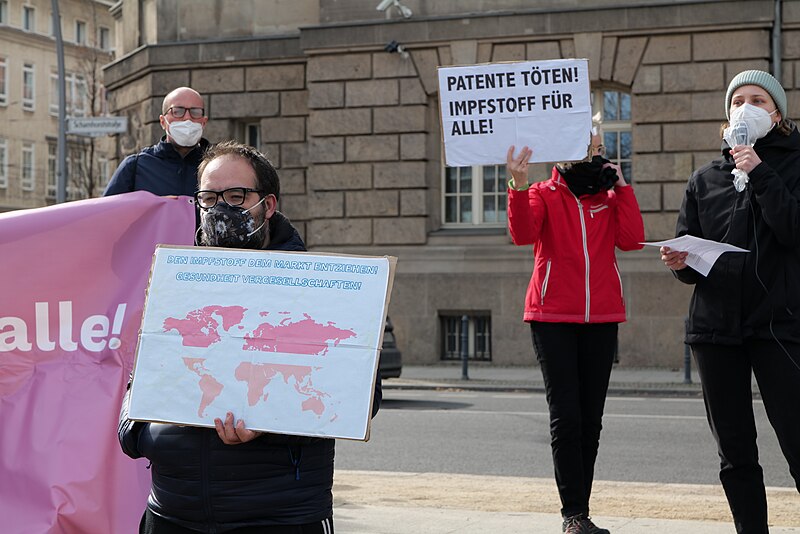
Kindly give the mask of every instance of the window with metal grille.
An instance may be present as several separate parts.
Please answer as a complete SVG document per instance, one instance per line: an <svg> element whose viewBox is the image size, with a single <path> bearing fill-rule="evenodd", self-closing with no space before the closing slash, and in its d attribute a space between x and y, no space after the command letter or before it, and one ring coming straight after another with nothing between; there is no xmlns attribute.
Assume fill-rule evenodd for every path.
<svg viewBox="0 0 800 534"><path fill-rule="evenodd" d="M458 360L462 358L461 353L464 346L463 334L466 333L466 349L468 359L478 361L491 361L491 314L487 312L476 312L472 311L463 313L450 312L444 313L440 312L441 338L441 360Z"/></svg>
<svg viewBox="0 0 800 534"><path fill-rule="evenodd" d="M625 180L632 183L632 142L631 119L631 99L630 94L621 91L608 89L595 89L592 94L593 100L593 112L600 112L602 116L603 145L606 149L605 158L621 166Z"/></svg>

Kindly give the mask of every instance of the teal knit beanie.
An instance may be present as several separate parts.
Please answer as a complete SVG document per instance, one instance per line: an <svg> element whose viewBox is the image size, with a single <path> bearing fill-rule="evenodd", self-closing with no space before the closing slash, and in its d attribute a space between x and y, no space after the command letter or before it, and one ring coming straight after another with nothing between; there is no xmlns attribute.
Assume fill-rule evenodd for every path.
<svg viewBox="0 0 800 534"><path fill-rule="evenodd" d="M772 98L782 118L787 118L787 100L785 92L778 80L768 73L760 70L748 70L737 74L730 83L727 90L725 102L725 112L728 119L730 118L729 113L732 97L736 89L742 86L749 85L756 85L762 88L768 92Z"/></svg>

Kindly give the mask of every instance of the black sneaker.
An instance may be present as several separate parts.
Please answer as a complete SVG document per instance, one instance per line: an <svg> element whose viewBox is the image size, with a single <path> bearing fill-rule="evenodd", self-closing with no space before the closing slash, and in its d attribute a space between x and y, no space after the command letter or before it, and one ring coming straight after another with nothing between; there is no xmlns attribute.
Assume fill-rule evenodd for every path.
<svg viewBox="0 0 800 534"><path fill-rule="evenodd" d="M562 524L562 531L566 534L610 534L609 530L599 528L592 522L590 517L584 514L581 514L565 518Z"/></svg>

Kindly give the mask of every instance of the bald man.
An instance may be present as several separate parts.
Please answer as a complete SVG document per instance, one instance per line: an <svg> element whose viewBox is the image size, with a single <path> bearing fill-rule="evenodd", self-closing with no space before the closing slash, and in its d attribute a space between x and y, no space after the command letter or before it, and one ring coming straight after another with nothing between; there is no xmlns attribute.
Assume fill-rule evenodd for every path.
<svg viewBox="0 0 800 534"><path fill-rule="evenodd" d="M104 196L143 190L162 196L167 195L181 195L192 196L197 188L197 169L209 142L201 136L208 120L202 96L196 91L188 87L180 87L172 91L163 99L160 123L165 132L159 143L145 148L136 154L126 157L115 171L105 191Z"/></svg>

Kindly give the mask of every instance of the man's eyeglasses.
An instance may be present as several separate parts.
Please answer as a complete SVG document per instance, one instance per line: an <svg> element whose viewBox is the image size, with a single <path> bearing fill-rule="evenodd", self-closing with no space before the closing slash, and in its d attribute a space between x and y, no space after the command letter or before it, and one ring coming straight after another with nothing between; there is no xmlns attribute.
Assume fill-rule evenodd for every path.
<svg viewBox="0 0 800 534"><path fill-rule="evenodd" d="M183 118L188 110L191 118L196 119L202 118L204 115L204 108L200 107L194 107L188 108L181 106L172 106L167 110L168 114L170 111L175 117L179 118Z"/></svg>
<svg viewBox="0 0 800 534"><path fill-rule="evenodd" d="M217 204L219 197L222 197L223 201L230 206L236 207L244 203L248 193L262 193L258 190L244 187L235 187L221 191L203 190L197 191L194 195L197 205L203 209L209 209L213 207Z"/></svg>

